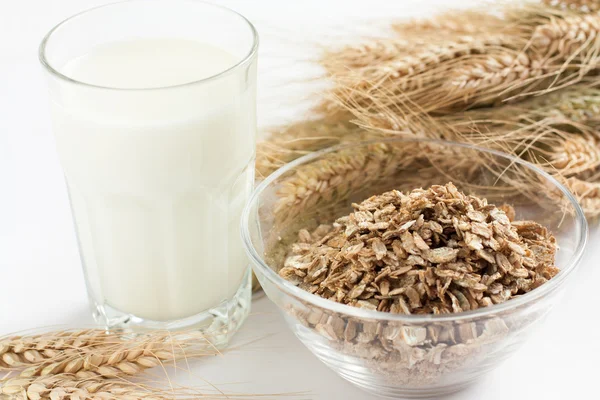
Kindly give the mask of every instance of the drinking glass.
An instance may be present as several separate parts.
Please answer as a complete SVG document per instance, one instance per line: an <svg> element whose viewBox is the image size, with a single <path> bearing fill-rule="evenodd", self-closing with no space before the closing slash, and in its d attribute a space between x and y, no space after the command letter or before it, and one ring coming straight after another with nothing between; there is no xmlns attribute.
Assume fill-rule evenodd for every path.
<svg viewBox="0 0 600 400"><path fill-rule="evenodd" d="M65 175L88 293L95 319L108 327L122 327L164 329L200 329L211 335L214 345L225 344L247 316L250 307L251 277L238 229L242 208L253 187L256 119L256 68L258 41L256 30L246 18L228 9L194 0L134 0L99 7L80 13L58 24L43 39L39 52L41 62L47 73L54 133L59 156ZM207 64L214 52L226 52L232 61L213 74L190 81L161 84L171 65L168 54L156 50L152 64L138 65L140 77L148 68L166 65L156 73L156 84L141 85L134 79L116 84L101 80L83 79L71 65L123 42L128 60L162 40L182 46L183 57L191 41L207 48ZM132 68L114 54L90 66L95 74L120 76L121 68Z"/></svg>

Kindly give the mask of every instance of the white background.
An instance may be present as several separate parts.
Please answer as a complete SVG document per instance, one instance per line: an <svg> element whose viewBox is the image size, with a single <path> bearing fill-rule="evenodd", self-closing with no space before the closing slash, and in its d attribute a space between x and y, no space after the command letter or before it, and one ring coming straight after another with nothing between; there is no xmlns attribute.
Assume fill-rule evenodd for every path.
<svg viewBox="0 0 600 400"><path fill-rule="evenodd" d="M58 22L76 12L106 2L99 0L0 0L0 335L26 329L57 325L69 327L91 324L65 189L51 134L44 77L37 59L37 47L44 34ZM270 0L236 1L217 1L236 9L254 22L261 34L259 116L261 126L300 116L295 105L302 102L308 87L301 79L315 72L308 61L316 57L319 45L344 40L373 29L373 20L428 15L448 7L465 7L479 2L475 1L298 0L294 1ZM456 399L596 399L600 368L600 293L597 288L600 283L600 232L594 227L583 266L571 282L563 303L556 308L540 332L514 356L474 386L447 399ZM299 398L332 399L365 399L369 396L348 384L315 359L288 330L274 306L264 298L255 302L252 314L236 340L242 347L220 357L208 358L194 364L192 381L201 384L203 378L227 391L252 393L307 392Z"/></svg>

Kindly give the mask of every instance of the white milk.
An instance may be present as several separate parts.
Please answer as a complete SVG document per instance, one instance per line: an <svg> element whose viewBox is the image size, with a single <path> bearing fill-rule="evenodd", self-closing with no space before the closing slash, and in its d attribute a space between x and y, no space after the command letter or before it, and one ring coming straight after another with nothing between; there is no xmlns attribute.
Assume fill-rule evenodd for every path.
<svg viewBox="0 0 600 400"><path fill-rule="evenodd" d="M77 81L106 88L87 87L75 83L53 103L53 115L58 152L65 171L85 272L92 297L117 310L146 319L160 321L179 319L198 314L232 298L239 286L247 266L238 229L241 210L252 188L255 122L254 86L247 86L244 69L202 82L190 83L217 74L235 65L237 59L224 51L198 42L175 39L141 39L101 45L90 52L67 62L59 71Z"/></svg>

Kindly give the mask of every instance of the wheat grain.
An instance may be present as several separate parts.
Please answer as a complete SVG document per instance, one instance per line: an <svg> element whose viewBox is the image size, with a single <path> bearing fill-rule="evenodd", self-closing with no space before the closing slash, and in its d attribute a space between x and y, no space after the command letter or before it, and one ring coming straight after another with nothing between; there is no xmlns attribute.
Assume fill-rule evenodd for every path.
<svg viewBox="0 0 600 400"><path fill-rule="evenodd" d="M451 182L445 185L434 185L427 189L416 189L405 193L395 190L370 197L359 204L352 204L353 212L340 218L330 220L335 226L317 228L315 235L309 234L288 249L288 256L278 274L300 288L330 300L357 307L371 307L380 311L396 313L438 314L472 310L490 303L465 302L460 307L442 294L438 297L426 295L442 287L444 282L435 283L435 278L421 281L391 281L380 292L375 280L378 276L385 281L391 271L404 267L409 270L434 268L428 271L434 278L433 270L441 263L441 270L449 261L465 265L475 260L482 255L469 254L467 261L459 253L466 254L457 248L448 247L446 241L455 235L453 243L460 243L468 254L470 249L486 247L490 254L498 254L501 246L487 243L484 238L492 235L491 219L495 219L515 233L511 237L522 254L529 245L543 243L544 251L531 256L535 261L527 266L532 270L531 276L523 271L526 278L536 277L525 286L519 286L519 292L532 290L560 271L553 266L556 247L554 237L542 226L532 221L515 221L514 227L505 212L482 198L461 192ZM494 303L506 301L507 297L495 296L488 291L493 281L486 282L485 268L472 270L469 282L461 281L465 268L456 268L449 274L460 283L453 293L465 291L466 297L482 299L475 292L487 292ZM533 243L526 237L519 237L517 226L525 227L528 232L535 232L537 241ZM423 227L445 233L443 239L431 241L430 231L421 234ZM521 259L510 245L503 249L511 260ZM508 275L498 280L507 287L518 278ZM352 269L366 273L364 280L357 281ZM323 260L317 268L307 267L314 260ZM449 204L449 199L457 206L446 209L439 206ZM420 255L421 260L414 264L411 255ZM509 215L515 213L511 206L506 206ZM407 303L398 298L408 293ZM424 285L430 285L431 291L421 290ZM367 286L373 286L375 291L365 291ZM467 210L474 210L474 215L468 216ZM494 259L494 255L485 255L486 259ZM500 234L496 238L510 239ZM512 294L517 294L514 282ZM389 252L397 257L388 257ZM358 300L368 300L366 304ZM427 210L425 217L421 212ZM538 285L532 284L539 279Z"/></svg>

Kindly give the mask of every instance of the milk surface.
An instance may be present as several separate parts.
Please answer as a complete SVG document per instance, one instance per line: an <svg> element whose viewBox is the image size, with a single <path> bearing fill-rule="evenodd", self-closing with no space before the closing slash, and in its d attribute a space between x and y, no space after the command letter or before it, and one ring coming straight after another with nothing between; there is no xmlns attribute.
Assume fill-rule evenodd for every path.
<svg viewBox="0 0 600 400"><path fill-rule="evenodd" d="M252 188L255 126L254 87L248 86L243 72L229 71L215 78L211 77L234 66L237 61L231 54L203 43L180 39L141 39L101 45L63 65L59 72L75 80L92 86L74 83L52 105L55 135L60 159L65 172L87 282L93 296L112 308L149 320L164 321L188 317L207 310L232 297L241 283L247 264L239 235L239 221L242 208Z"/></svg>

